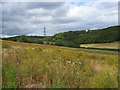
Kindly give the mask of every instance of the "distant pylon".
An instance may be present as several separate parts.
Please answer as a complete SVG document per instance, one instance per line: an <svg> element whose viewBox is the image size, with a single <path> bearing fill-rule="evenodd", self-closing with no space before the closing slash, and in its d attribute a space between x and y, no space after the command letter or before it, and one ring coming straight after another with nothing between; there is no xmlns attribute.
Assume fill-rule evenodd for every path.
<svg viewBox="0 0 120 90"><path fill-rule="evenodd" d="M44 26L44 34L43 34L45 38L46 34L46 28Z"/></svg>

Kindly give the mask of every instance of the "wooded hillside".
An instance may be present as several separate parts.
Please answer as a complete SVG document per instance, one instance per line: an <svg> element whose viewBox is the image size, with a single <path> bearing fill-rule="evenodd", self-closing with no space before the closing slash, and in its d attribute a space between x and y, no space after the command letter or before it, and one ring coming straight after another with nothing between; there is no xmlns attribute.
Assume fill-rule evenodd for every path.
<svg viewBox="0 0 120 90"><path fill-rule="evenodd" d="M70 31L56 34L53 36L45 36L47 37L39 36L26 36L24 35L15 37L7 38L3 38L3 40L8 40L20 42L26 42L33 43L46 44L50 45L48 44L55 45L53 44L60 46L75 47L80 47L80 44L84 44L99 43L107 43L115 41L119 41L118 36L119 36L118 33L118 29L120 26L113 26L111 27L105 28L97 30L87 30L89 31L84 30Z"/></svg>

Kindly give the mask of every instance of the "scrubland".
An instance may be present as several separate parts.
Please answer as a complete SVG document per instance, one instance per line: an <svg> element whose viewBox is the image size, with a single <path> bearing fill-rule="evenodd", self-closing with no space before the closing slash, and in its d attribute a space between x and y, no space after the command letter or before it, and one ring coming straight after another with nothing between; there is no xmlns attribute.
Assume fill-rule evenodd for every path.
<svg viewBox="0 0 120 90"><path fill-rule="evenodd" d="M8 41L2 41L2 87L5 88L118 88L118 56L116 55L105 55L93 54L81 51L74 51L66 49L62 49L58 47L45 45L31 44L26 44Z"/></svg>

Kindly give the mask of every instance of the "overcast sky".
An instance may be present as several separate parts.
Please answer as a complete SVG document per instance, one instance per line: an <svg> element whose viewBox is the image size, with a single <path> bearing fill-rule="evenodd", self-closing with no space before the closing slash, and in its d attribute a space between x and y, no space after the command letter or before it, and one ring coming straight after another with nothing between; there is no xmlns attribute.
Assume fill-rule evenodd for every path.
<svg viewBox="0 0 120 90"><path fill-rule="evenodd" d="M116 2L98 2L101 0L94 0L94 2L25 2L11 2L7 3L7 2L2 3L2 36L7 36L24 35L22 34L29 35L43 35L43 29L45 25L47 31L47 35L53 35L57 33L75 30L80 30L97 29L112 26L118 25L118 3Z"/></svg>

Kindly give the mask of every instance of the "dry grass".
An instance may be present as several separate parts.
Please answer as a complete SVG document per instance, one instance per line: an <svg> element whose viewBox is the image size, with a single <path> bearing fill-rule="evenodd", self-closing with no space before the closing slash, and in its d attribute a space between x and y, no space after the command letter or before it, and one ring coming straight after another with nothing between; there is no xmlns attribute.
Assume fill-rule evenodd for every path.
<svg viewBox="0 0 120 90"><path fill-rule="evenodd" d="M118 49L118 43L120 42L114 42L110 43L106 43L96 44L81 44L80 47L86 47L99 48L105 48L114 49Z"/></svg>
<svg viewBox="0 0 120 90"><path fill-rule="evenodd" d="M117 75L118 77L118 60L117 56L101 55L92 54L83 52L78 52L70 50L65 49L61 49L58 47L44 45L32 44L27 44L11 42L3 41L3 45L6 45L6 47L3 46L2 60L3 62L3 88L19 88L21 87L28 88L75 88L79 87L80 88L117 88L118 86Z"/></svg>

